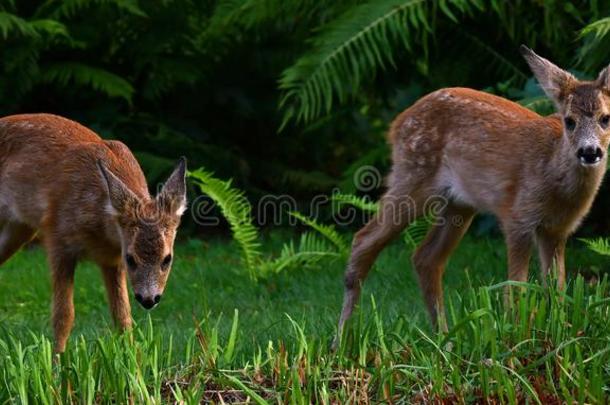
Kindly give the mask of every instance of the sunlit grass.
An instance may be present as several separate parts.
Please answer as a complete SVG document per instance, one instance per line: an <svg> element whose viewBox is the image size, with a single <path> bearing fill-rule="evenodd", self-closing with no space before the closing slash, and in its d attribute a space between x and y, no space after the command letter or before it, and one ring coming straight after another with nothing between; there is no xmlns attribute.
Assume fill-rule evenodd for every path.
<svg viewBox="0 0 610 405"><path fill-rule="evenodd" d="M502 306L505 252L502 242L484 239L467 239L453 258L445 276L450 326L449 335L438 335L430 331L405 251L398 243L383 254L366 285L361 306L347 330L340 349L334 354L328 350L342 298L342 265L280 275L261 284L253 285L241 267L238 250L221 240L206 244L195 240L181 245L176 252L177 261L161 306L149 313L133 307L137 326L132 334L116 335L111 326L100 276L91 264L78 269L75 297L77 323L66 353L57 359L51 350L49 321L50 291L44 256L39 249L22 252L0 270L0 403L119 403L202 402L301 403L424 402L428 401L473 402L484 400L511 403L540 403L557 402L605 403L610 391L610 304L608 280L592 283L572 277L567 296L532 284L510 312ZM570 252L568 268L587 271L604 269L603 259L581 248ZM284 235L274 233L268 237L270 246L280 245Z"/></svg>

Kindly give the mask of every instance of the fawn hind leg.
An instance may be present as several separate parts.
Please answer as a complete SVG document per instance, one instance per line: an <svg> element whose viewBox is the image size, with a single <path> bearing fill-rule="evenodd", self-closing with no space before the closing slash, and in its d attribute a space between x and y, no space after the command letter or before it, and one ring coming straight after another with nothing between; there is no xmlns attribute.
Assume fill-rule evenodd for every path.
<svg viewBox="0 0 610 405"><path fill-rule="evenodd" d="M442 331L448 331L444 313L442 279L447 260L452 252L457 246L469 227L476 212L471 208L450 203L435 220L436 222L428 232L425 239L417 248L412 259L414 268L417 275L427 310L434 326Z"/></svg>
<svg viewBox="0 0 610 405"><path fill-rule="evenodd" d="M351 253L345 275L345 289L344 300L338 327L338 334L333 344L335 348L342 333L345 322L349 319L360 296L361 286L369 272L371 267L379 254L391 240L397 236L405 227L417 217L418 202L409 195L394 188L389 190L381 199L379 212L354 236Z"/></svg>
<svg viewBox="0 0 610 405"><path fill-rule="evenodd" d="M35 230L24 224L16 222L5 221L4 223L0 224L0 265L7 261L18 249L33 238L35 234Z"/></svg>

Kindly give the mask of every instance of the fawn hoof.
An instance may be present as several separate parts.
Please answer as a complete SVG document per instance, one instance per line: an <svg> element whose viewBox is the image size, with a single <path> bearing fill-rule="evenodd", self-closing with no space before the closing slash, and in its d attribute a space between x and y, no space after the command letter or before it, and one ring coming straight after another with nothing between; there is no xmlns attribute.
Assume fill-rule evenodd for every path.
<svg viewBox="0 0 610 405"><path fill-rule="evenodd" d="M336 352L338 349L340 344L340 340L339 336L335 336L331 342L329 348L331 353L336 353Z"/></svg>

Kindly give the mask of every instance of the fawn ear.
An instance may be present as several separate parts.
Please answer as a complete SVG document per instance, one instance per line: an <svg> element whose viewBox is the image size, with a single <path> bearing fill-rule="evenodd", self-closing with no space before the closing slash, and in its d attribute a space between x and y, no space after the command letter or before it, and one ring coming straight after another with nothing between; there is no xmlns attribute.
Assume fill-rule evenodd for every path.
<svg viewBox="0 0 610 405"><path fill-rule="evenodd" d="M520 48L521 53L530 67L542 89L557 105L563 102L577 80L572 74L558 67L546 59L541 57L523 44Z"/></svg>
<svg viewBox="0 0 610 405"><path fill-rule="evenodd" d="M164 210L169 213L180 217L186 209L187 202L186 195L186 157L181 157L174 170L165 183L156 199Z"/></svg>
<svg viewBox="0 0 610 405"><path fill-rule="evenodd" d="M599 75L595 82L597 86L600 90L607 92L605 93L610 93L610 65L609 65L601 71Z"/></svg>
<svg viewBox="0 0 610 405"><path fill-rule="evenodd" d="M108 213L114 216L118 216L125 211L127 206L138 201L137 196L113 173L106 167L105 163L98 159L97 163L100 173L107 190L108 196L108 203L106 208Z"/></svg>

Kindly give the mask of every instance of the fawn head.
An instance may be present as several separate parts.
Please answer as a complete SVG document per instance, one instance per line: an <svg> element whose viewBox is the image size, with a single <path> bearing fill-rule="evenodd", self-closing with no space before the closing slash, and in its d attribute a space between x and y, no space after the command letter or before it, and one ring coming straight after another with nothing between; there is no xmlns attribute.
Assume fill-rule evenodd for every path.
<svg viewBox="0 0 610 405"><path fill-rule="evenodd" d="M594 81L580 81L571 74L538 55L525 46L521 46L521 51L540 85L548 97L552 99L562 117L564 134L572 148L574 158L578 160L583 167L594 167L605 161L605 156L610 140L610 66L605 68Z"/></svg>
<svg viewBox="0 0 610 405"><path fill-rule="evenodd" d="M173 246L180 218L186 208L186 160L182 158L156 197L144 199L138 197L114 174L99 161L98 164L108 190L108 200L107 211L116 218L121 238L122 261L127 271L136 300L146 309L151 309L160 301L170 272L173 258Z"/></svg>

